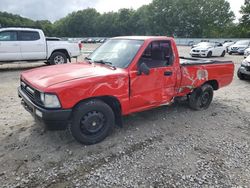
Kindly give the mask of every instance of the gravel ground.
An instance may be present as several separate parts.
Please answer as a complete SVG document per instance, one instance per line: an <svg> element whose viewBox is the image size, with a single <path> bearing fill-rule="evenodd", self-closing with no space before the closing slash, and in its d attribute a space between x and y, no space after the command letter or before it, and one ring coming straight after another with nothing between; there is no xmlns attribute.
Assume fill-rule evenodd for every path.
<svg viewBox="0 0 250 188"><path fill-rule="evenodd" d="M35 124L30 114L26 112L20 104L20 100L17 96L17 89L19 81L20 70L16 71L13 64L10 72L8 65L3 66L0 75L0 161L0 187L47 187L51 188L72 187L193 187L250 187L250 121L249 117L250 109L249 93L250 89L250 81L241 81L236 77L231 85L216 92L213 102L207 111L192 111L185 102L162 107L148 111L124 117L124 127L115 129L113 133L105 140L98 144L86 147L75 142L68 131L52 132L44 132L42 128ZM243 58L242 56L228 56L217 59L224 60L234 60L237 69ZM189 47L179 47L180 55L187 56ZM29 68L29 64L23 65L17 64L17 68ZM94 49L94 45L85 45L86 50ZM42 66L39 62L36 66Z"/></svg>

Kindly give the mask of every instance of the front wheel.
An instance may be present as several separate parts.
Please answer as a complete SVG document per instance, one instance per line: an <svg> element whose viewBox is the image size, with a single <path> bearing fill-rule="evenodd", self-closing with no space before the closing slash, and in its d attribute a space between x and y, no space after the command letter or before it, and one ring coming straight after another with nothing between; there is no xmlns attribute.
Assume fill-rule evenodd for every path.
<svg viewBox="0 0 250 188"><path fill-rule="evenodd" d="M70 131L73 137L79 142L86 145L96 144L96 143L100 142L106 138L112 130L114 126L115 122L115 118L114 113L110 106L100 100L91 100L79 104L74 110L73 115L72 122L70 126Z"/></svg>
<svg viewBox="0 0 250 188"><path fill-rule="evenodd" d="M237 75L240 80L245 80L245 75L240 72L240 70L238 70Z"/></svg>
<svg viewBox="0 0 250 188"><path fill-rule="evenodd" d="M49 61L51 65L54 65L63 64L67 63L67 58L65 54L61 52L54 52L51 56Z"/></svg>
<svg viewBox="0 0 250 188"><path fill-rule="evenodd" d="M189 99L189 105L192 109L197 110L202 110L207 109L210 105L212 101L213 97L213 87L211 85L207 84L206 84L202 86L201 87L196 89L190 94Z"/></svg>
<svg viewBox="0 0 250 188"><path fill-rule="evenodd" d="M221 57L224 57L226 53L226 51L223 51L221 55Z"/></svg>
<svg viewBox="0 0 250 188"><path fill-rule="evenodd" d="M212 57L212 52L210 50L207 55L207 59L208 58Z"/></svg>

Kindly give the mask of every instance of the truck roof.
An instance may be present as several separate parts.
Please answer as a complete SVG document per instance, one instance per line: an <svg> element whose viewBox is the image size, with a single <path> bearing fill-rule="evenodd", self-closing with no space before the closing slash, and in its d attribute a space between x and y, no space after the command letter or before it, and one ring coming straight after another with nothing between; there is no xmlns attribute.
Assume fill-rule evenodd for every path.
<svg viewBox="0 0 250 188"><path fill-rule="evenodd" d="M42 31L39 29L30 28L26 27L28 28L22 27L5 27L1 28L0 26L0 31L12 30L17 31Z"/></svg>
<svg viewBox="0 0 250 188"><path fill-rule="evenodd" d="M121 36L119 37L115 37L112 39L123 39L138 40L156 40L154 39L163 40L170 39L170 37L164 36Z"/></svg>

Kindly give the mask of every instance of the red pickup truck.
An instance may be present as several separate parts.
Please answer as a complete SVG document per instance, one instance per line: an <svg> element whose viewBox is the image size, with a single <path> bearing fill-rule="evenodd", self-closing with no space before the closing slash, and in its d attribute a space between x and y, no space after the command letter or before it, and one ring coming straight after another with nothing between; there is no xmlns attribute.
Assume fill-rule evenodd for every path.
<svg viewBox="0 0 250 188"><path fill-rule="evenodd" d="M208 108L213 98L213 91L223 87L231 83L233 78L234 70L234 66L233 62L227 61L220 61L204 60L188 58L179 58L176 44L172 38L164 37L140 37L132 36L130 37L122 37L112 38L95 50L85 61L80 63L51 66L26 71L21 74L21 83L18 89L19 96L22 98L22 104L37 120L45 125L50 129L64 129L69 128L74 138L81 143L86 144L94 144L103 140L111 131L114 125L122 125L122 116L173 103L175 98L186 97L189 102L191 109L200 110Z"/></svg>

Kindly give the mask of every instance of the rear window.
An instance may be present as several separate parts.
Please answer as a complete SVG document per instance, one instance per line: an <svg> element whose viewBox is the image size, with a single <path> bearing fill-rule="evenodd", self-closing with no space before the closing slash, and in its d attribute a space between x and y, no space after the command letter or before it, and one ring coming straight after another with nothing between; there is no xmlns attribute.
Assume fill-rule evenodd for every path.
<svg viewBox="0 0 250 188"><path fill-rule="evenodd" d="M21 41L35 41L40 39L40 36L38 32L32 31L21 31L20 33L20 37L19 37Z"/></svg>

